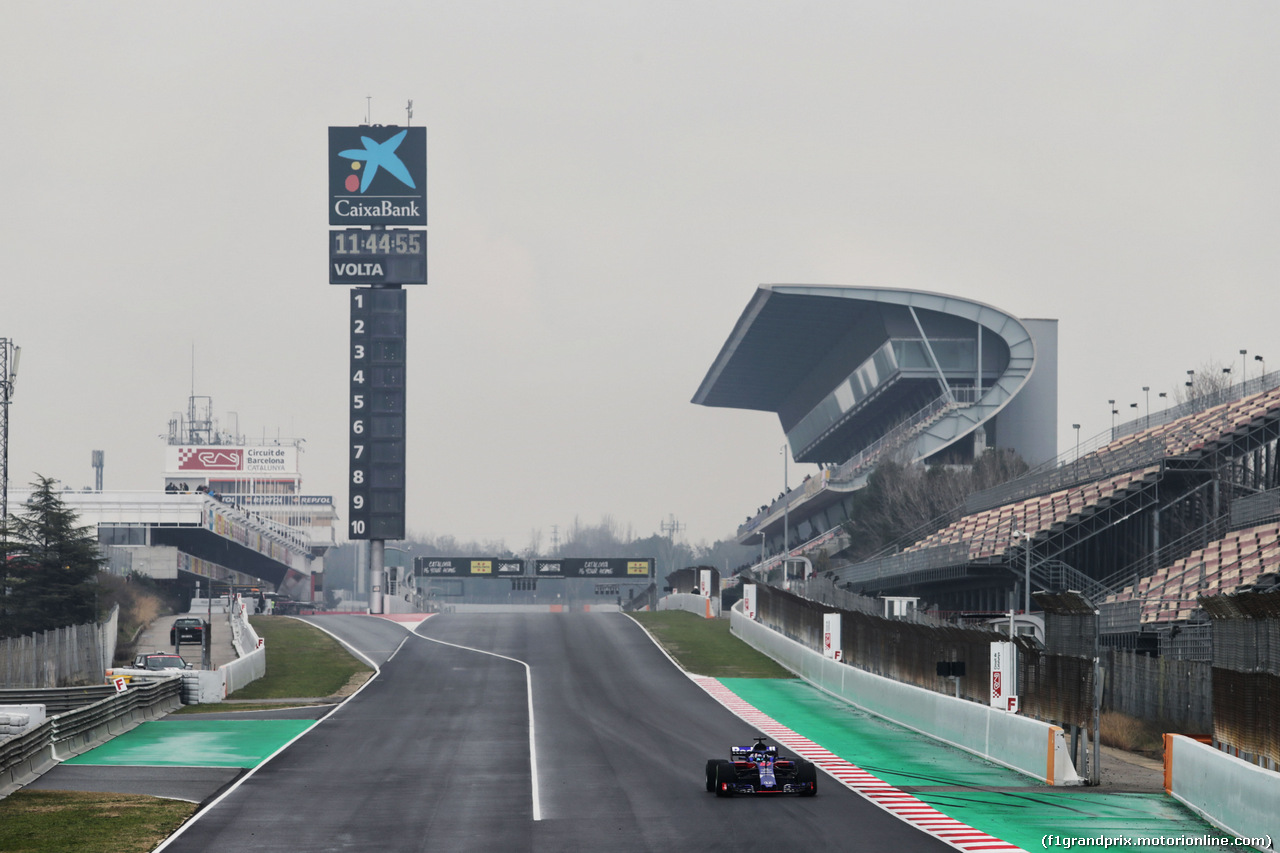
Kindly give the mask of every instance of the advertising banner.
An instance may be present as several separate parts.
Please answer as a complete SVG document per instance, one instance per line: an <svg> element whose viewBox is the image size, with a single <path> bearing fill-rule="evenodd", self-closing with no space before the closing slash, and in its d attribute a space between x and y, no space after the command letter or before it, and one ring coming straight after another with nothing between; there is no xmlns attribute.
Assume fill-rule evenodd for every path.
<svg viewBox="0 0 1280 853"><path fill-rule="evenodd" d="M462 577L498 577L521 576L525 573L523 561L516 559L503 559L488 557L414 557L414 575L418 577L443 576Z"/></svg>
<svg viewBox="0 0 1280 853"><path fill-rule="evenodd" d="M757 614L757 584L743 584L743 611L745 616L749 619L755 621Z"/></svg>
<svg viewBox="0 0 1280 853"><path fill-rule="evenodd" d="M293 446L270 446L168 445L166 449L166 472L170 474L213 474L230 472L257 473L275 473L293 475L298 474L298 457L297 448Z"/></svg>
<svg viewBox="0 0 1280 853"><path fill-rule="evenodd" d="M330 226L426 226L427 139L425 127L370 126L329 127L329 186L328 201Z"/></svg>
<svg viewBox="0 0 1280 853"><path fill-rule="evenodd" d="M615 578L637 580L652 577L653 561L649 559L615 558L560 558L535 560L535 576L541 577L590 578Z"/></svg>

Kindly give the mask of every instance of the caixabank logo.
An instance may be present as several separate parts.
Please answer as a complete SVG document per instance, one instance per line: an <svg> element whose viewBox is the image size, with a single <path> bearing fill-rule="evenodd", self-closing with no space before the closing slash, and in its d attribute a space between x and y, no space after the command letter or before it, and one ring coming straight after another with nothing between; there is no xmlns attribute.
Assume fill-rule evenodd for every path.
<svg viewBox="0 0 1280 853"><path fill-rule="evenodd" d="M334 226L426 226L426 129L373 126L329 127L329 225Z"/></svg>

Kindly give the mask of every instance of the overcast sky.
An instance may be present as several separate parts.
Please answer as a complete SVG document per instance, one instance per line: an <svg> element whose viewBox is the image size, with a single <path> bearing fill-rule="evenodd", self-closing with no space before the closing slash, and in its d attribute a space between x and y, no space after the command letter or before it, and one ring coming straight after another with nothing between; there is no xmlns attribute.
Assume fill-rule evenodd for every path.
<svg viewBox="0 0 1280 853"><path fill-rule="evenodd" d="M107 489L160 489L167 421L194 388L249 435L305 437L304 491L345 500L348 289L327 284L327 126L372 122L404 124L406 100L429 135L429 285L409 289L408 529L525 547L533 530L612 518L644 536L674 515L691 544L727 537L751 510L782 490L781 428L770 414L693 406L690 398L759 283L816 283L911 288L963 295L1017 315L1060 320L1060 444L1109 428L1110 409L1181 387L1187 369L1241 363L1240 348L1280 366L1275 300L1280 218L1280 11L1274 2L696 2L103 2L6 4L0 43L0 333L23 347L10 428L10 483L23 487L38 471L76 487L92 484L91 449L105 450Z"/></svg>

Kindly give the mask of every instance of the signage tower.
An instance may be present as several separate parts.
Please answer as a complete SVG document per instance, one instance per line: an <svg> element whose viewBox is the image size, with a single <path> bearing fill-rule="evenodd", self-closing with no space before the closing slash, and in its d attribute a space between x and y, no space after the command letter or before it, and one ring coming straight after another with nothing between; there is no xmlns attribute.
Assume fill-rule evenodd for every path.
<svg viewBox="0 0 1280 853"><path fill-rule="evenodd" d="M350 285L349 366L349 464L347 539L369 541L367 569L370 613L382 613L382 577L386 541L405 538L405 515L407 296L401 285L427 283L426 250L426 128L367 125L329 128L329 240L330 284Z"/></svg>

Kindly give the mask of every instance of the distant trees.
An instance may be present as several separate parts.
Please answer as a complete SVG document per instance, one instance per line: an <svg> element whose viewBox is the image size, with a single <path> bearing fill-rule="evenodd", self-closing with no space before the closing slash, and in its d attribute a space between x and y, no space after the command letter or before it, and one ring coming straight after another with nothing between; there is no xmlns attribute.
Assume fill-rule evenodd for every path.
<svg viewBox="0 0 1280 853"><path fill-rule="evenodd" d="M1175 403L1184 403L1194 400L1199 400L1211 404L1224 400L1233 386L1240 384L1238 379L1233 379L1230 367L1225 367L1217 362L1207 362L1200 365L1199 369L1187 373L1188 378L1181 389L1175 389L1174 397Z"/></svg>
<svg viewBox="0 0 1280 853"><path fill-rule="evenodd" d="M64 504L56 488L58 480L37 475L29 501L19 514L11 514L0 531L0 637L14 637L96 620L96 576L103 562L92 527L78 525L78 515Z"/></svg>
<svg viewBox="0 0 1280 853"><path fill-rule="evenodd" d="M655 558L660 586L664 585L666 574L679 569L704 563L731 572L749 563L758 552L756 548L740 545L731 539L691 545L657 533L637 538L632 527L619 525L612 516L605 514L596 525L584 523L576 515L570 525L563 527L553 554L541 529L531 530L528 543L516 555L501 541L461 541L450 535L415 535L399 543L389 543L408 552L407 561L420 557L518 557L525 560L554 557ZM347 542L328 554L325 558L328 587L335 589L354 589L355 545Z"/></svg>
<svg viewBox="0 0 1280 853"><path fill-rule="evenodd" d="M843 526L852 540L848 555L855 561L869 558L961 504L970 494L988 489L1021 475L1029 468L1017 454L1004 450L991 450L979 457L971 467L906 465L892 461L881 463L870 476L866 487L853 495L850 517Z"/></svg>

